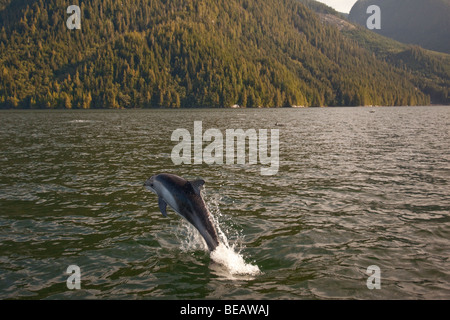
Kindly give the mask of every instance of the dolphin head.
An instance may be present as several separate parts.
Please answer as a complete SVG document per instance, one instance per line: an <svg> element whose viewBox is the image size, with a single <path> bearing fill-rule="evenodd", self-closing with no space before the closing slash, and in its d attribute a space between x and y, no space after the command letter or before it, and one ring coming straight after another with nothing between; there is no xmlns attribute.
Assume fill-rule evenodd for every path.
<svg viewBox="0 0 450 320"><path fill-rule="evenodd" d="M144 187L148 190L154 193L159 197L161 197L166 200L170 200L174 197L171 195L173 187L171 183L174 178L182 179L178 177L170 174L161 173L161 174L154 175L147 179L144 184ZM171 200L170 205L175 204Z"/></svg>
<svg viewBox="0 0 450 320"><path fill-rule="evenodd" d="M160 183L157 178L157 175L156 175L149 178L145 181L144 185L148 190L153 192L158 195L158 191L160 190Z"/></svg>

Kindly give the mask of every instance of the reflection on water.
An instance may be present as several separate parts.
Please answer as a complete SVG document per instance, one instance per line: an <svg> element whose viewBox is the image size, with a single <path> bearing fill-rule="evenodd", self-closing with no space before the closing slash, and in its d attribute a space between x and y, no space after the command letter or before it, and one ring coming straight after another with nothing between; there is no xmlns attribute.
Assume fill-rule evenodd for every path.
<svg viewBox="0 0 450 320"><path fill-rule="evenodd" d="M444 107L376 108L349 108L257 110L215 110L53 111L1 111L0 123L0 298L106 298L255 299L347 298L357 299L450 298L449 268L450 250L450 198L449 194L450 162L449 109ZM203 121L203 129L217 128L223 132L228 128L280 129L280 168L275 176L261 176L258 166L234 165L173 165L170 156L174 143L169 139L176 128L193 129L194 121ZM158 172L172 172L188 179L203 178L206 182L206 200L229 244L247 266L260 269L258 274L235 275L212 259L193 230L170 209L167 219L160 214L155 197L142 187L143 181ZM67 267L74 264L81 268L81 290L71 291L66 288ZM381 270L381 290L368 290L366 268L376 264Z"/></svg>

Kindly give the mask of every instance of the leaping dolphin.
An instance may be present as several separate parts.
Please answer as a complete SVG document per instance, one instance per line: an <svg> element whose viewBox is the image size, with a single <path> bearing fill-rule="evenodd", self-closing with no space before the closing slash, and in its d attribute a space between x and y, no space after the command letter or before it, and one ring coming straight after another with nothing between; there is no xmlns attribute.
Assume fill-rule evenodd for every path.
<svg viewBox="0 0 450 320"><path fill-rule="evenodd" d="M200 233L206 242L209 250L213 251L219 244L217 233L215 228L210 218L210 214L202 197L200 191L206 181L201 180L188 181L176 175L165 173L152 176L144 182L144 186L149 190L155 193L158 197L158 203L161 213L165 216L167 216L166 208L167 204L177 213L193 225Z"/></svg>

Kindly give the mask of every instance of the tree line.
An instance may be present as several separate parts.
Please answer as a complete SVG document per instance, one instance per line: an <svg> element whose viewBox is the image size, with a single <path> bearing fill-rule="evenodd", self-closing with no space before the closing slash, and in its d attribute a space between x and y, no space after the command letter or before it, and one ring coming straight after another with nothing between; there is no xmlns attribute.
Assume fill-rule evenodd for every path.
<svg viewBox="0 0 450 320"><path fill-rule="evenodd" d="M406 105L429 104L431 98L412 83L413 75L386 61L382 61L334 28L323 24L312 11L296 0L196 0L130 0L126 1L98 0L71 1L82 9L81 30L68 30L65 24L67 3L61 0L10 1L4 0L0 3L0 108L132 108L229 107L236 104L246 107L381 105Z"/></svg>

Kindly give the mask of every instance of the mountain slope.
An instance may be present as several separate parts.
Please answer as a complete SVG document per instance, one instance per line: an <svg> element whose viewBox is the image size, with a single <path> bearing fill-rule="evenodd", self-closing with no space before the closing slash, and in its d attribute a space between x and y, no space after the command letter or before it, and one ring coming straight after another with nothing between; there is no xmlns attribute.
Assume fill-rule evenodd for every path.
<svg viewBox="0 0 450 320"><path fill-rule="evenodd" d="M126 1L88 0L79 3L82 13L82 30L68 30L65 25L67 2L60 0L7 1L0 2L0 108L84 108L153 107L226 107L236 104L246 107L274 107L296 105L317 106L332 105L409 105L429 103L429 97L415 87L410 74L379 59L340 33L338 29L323 24L318 16L296 0L268 0L263 2L254 0L171 0L130 0Z"/></svg>
<svg viewBox="0 0 450 320"><path fill-rule="evenodd" d="M358 42L360 46L364 47L380 59L383 60L396 67L406 71L410 76L411 82L424 93L429 95L433 104L450 104L450 55L443 53L427 50L417 46L409 45L404 44L369 31L361 27L353 29L341 31L344 35Z"/></svg>
<svg viewBox="0 0 450 320"><path fill-rule="evenodd" d="M408 73L412 83L423 92L431 97L431 103L450 105L450 55L448 54L426 50L414 45L409 45L375 33L361 26L351 24L345 16L339 13L324 9L325 5L317 2L313 7L309 4L316 2L311 0L299 0L305 3L319 15L324 23L330 24L338 28L344 36L358 43L358 45L372 53L380 60L388 62L391 65L401 69Z"/></svg>
<svg viewBox="0 0 450 320"><path fill-rule="evenodd" d="M380 34L408 44L415 44L427 49L443 52L450 53L450 0L404 0L400 1L384 0L359 0L353 7L350 12L349 19L364 26L369 16L366 12L369 5L376 5L380 7L381 11L381 29L374 31Z"/></svg>

